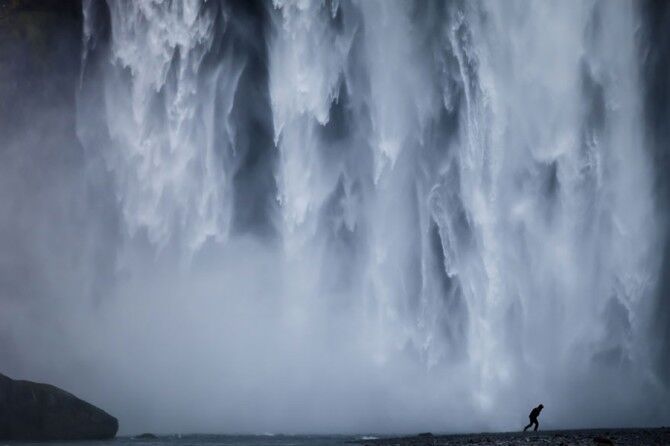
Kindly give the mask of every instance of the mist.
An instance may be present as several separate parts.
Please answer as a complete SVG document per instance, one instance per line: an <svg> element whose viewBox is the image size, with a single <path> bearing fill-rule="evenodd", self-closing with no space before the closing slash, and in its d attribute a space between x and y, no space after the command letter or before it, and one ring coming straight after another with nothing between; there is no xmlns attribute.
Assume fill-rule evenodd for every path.
<svg viewBox="0 0 670 446"><path fill-rule="evenodd" d="M120 433L384 433L511 430L524 426L528 410L541 402L546 428L668 425L670 353L668 307L668 95L669 7L649 2L561 2L249 1L83 1L29 1L6 7L0 21L0 374L56 384L119 417Z"/></svg>

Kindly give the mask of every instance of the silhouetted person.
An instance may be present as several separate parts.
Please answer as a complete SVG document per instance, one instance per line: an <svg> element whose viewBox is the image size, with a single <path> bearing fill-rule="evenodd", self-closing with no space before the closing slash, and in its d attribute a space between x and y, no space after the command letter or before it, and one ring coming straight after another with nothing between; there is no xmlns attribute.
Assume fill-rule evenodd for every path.
<svg viewBox="0 0 670 446"><path fill-rule="evenodd" d="M539 424L537 418L542 410L544 406L541 404L540 405L532 409L529 415L529 417L530 423L524 428L524 432L525 431L530 427L535 424L534 431L538 431Z"/></svg>

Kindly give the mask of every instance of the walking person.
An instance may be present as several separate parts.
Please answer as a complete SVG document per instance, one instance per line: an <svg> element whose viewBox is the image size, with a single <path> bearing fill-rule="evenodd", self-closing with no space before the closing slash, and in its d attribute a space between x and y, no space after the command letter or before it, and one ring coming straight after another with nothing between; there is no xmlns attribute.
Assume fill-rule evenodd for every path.
<svg viewBox="0 0 670 446"><path fill-rule="evenodd" d="M534 431L538 431L539 424L537 418L542 410L544 406L540 403L538 406L532 409L529 415L529 417L530 423L524 428L524 432L530 427L534 424Z"/></svg>

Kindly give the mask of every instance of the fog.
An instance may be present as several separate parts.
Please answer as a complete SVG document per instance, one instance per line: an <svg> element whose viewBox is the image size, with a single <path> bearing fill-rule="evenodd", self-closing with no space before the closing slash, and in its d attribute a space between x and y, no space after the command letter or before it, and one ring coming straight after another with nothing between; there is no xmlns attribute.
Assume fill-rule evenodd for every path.
<svg viewBox="0 0 670 446"><path fill-rule="evenodd" d="M668 288L667 71L669 7L637 2L521 2L287 1L261 2L84 0L55 3L35 1L8 7L0 27L0 374L55 384L119 417L121 433L383 433L502 430L521 429L531 408L542 402L545 428L667 425L670 421Z"/></svg>

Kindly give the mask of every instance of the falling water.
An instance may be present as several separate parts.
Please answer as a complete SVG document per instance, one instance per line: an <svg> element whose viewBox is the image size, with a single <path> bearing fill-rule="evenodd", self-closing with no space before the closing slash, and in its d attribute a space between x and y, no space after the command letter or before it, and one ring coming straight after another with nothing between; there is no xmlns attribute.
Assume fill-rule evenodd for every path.
<svg viewBox="0 0 670 446"><path fill-rule="evenodd" d="M107 359L92 354L115 382L129 383L123 396L106 397L113 409L132 397L136 408L119 414L122 422L145 416L145 426L161 429L328 431L514 429L523 425L529 408L543 401L548 425L558 427L644 423L667 419L667 390L653 363L652 315L662 253L657 243L665 232L654 199L652 158L645 141L637 33L642 21L635 2L577 1L519 2L286 1L272 3L183 1L85 1L82 74L78 88L77 134L84 148L89 186L108 195L118 228L104 246L113 263L96 324ZM195 406L205 408L196 421L184 422Z"/></svg>

